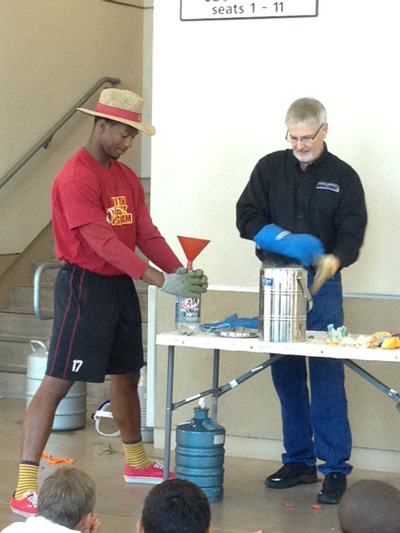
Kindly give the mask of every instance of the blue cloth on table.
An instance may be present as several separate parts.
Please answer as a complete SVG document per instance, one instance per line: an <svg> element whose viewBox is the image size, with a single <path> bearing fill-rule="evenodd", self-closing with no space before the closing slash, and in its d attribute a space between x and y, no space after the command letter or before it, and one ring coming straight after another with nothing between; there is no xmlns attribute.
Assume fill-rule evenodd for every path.
<svg viewBox="0 0 400 533"><path fill-rule="evenodd" d="M247 318L239 318L237 314L233 314L221 322L214 322L200 325L200 330L204 332L212 332L218 330L228 330L237 328L259 329L259 317Z"/></svg>

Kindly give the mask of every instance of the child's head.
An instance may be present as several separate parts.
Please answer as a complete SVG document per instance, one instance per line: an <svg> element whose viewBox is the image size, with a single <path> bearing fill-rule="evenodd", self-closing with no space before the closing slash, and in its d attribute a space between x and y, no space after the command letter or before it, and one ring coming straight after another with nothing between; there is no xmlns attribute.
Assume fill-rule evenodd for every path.
<svg viewBox="0 0 400 533"><path fill-rule="evenodd" d="M89 514L93 512L96 499L96 491L94 483L87 474L74 468L63 467L56 470L53 474L46 478L39 492L37 510L37 515L42 516L56 523L72 529L83 520Z"/></svg>
<svg viewBox="0 0 400 533"><path fill-rule="evenodd" d="M210 525L211 515L209 502L203 491L196 485L189 481L181 479L168 480L152 488L145 500L141 519L138 523L138 533L145 533L195 533L211 533L212 530Z"/></svg>
<svg viewBox="0 0 400 533"><path fill-rule="evenodd" d="M344 533L396 533L400 532L400 491L391 485L382 481L372 480L362 480L355 483L348 488L341 499L338 509L340 527Z"/></svg>

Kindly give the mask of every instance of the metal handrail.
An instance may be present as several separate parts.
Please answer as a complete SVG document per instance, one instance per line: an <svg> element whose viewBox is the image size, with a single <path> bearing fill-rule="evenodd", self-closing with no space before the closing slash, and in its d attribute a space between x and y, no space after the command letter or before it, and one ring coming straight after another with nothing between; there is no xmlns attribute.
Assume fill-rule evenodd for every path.
<svg viewBox="0 0 400 533"><path fill-rule="evenodd" d="M146 10L153 9L152 5L147 7L134 4L126 3L128 2L123 2L120 0L103 0L103 1L120 5L131 7L143 10Z"/></svg>
<svg viewBox="0 0 400 533"><path fill-rule="evenodd" d="M41 278L44 271L51 269L59 269L63 266L62 262L53 261L43 263L37 267L34 276L34 311L36 316L42 320L47 320L53 318L53 313L44 313L41 308L40 294L41 286Z"/></svg>
<svg viewBox="0 0 400 533"><path fill-rule="evenodd" d="M78 101L35 145L0 179L0 189L32 158L32 156L42 148L46 150L55 133L73 116L77 110L77 108L82 106L100 87L106 83L109 83L113 86L118 85L122 81L118 78L108 77L103 77L96 82Z"/></svg>

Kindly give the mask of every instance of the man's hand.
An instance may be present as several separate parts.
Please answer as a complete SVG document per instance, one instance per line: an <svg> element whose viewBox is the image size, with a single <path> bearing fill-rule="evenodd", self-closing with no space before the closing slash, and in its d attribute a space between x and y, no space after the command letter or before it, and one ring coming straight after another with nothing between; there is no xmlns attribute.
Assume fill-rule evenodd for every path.
<svg viewBox="0 0 400 533"><path fill-rule="evenodd" d="M340 265L340 261L337 257L332 254L323 255L323 256L316 264L316 273L312 284L309 289L311 294L316 294L327 280L334 276L339 269Z"/></svg>
<svg viewBox="0 0 400 533"><path fill-rule="evenodd" d="M254 238L254 242L262 249L294 259L306 267L313 265L323 254L323 246L320 240L315 236L308 234L294 234L279 227L274 224L268 224L261 229Z"/></svg>
<svg viewBox="0 0 400 533"><path fill-rule="evenodd" d="M201 294L206 292L208 285L208 278L200 268L194 271L188 272L184 269L179 269L176 273L168 274L164 273L165 281L161 289L164 292L178 296L198 298Z"/></svg>

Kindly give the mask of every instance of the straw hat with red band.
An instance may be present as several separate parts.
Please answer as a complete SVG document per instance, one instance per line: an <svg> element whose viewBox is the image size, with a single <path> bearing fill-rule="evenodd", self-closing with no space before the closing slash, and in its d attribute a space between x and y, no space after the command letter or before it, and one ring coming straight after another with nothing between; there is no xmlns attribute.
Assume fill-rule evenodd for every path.
<svg viewBox="0 0 400 533"><path fill-rule="evenodd" d="M113 88L109 88L103 90L100 94L99 101L94 110L82 108L78 108L78 110L91 115L105 118L126 124L135 128L148 135L154 135L156 131L154 127L150 124L142 122L142 115L143 99L139 96L131 91Z"/></svg>

